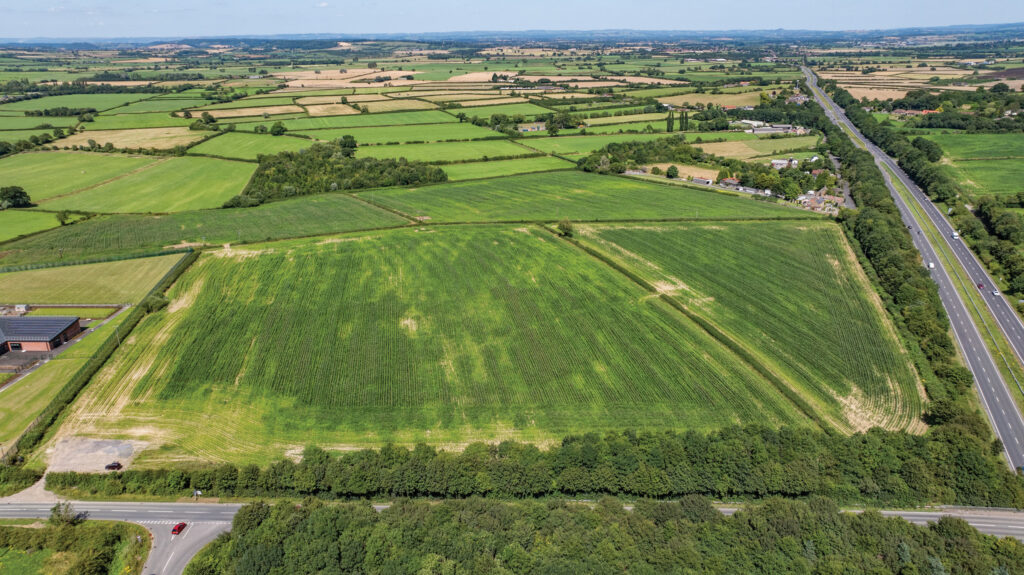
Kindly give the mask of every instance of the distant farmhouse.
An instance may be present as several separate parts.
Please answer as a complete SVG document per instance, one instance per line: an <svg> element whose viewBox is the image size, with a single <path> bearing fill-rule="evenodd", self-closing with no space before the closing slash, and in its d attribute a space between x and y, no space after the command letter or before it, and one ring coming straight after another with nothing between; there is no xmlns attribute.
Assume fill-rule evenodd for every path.
<svg viewBox="0 0 1024 575"><path fill-rule="evenodd" d="M21 316L19 317L0 317L0 354L10 351L51 351L72 339L81 332L79 317L61 316Z"/></svg>

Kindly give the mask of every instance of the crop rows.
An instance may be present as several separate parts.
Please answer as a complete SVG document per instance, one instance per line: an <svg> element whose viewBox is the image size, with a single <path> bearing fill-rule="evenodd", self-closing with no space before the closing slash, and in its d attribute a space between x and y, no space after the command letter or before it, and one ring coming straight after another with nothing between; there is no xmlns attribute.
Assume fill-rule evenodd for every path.
<svg viewBox="0 0 1024 575"><path fill-rule="evenodd" d="M575 220L589 220L695 218L819 218L812 213L718 193L676 186L655 184L626 178L601 176L577 171L562 171L432 186L415 189L396 189L360 193L361 197L411 216L428 218L432 221L457 222L555 220L565 217Z"/></svg>
<svg viewBox="0 0 1024 575"><path fill-rule="evenodd" d="M205 256L171 289L172 312L161 312L143 322L134 344L125 345L95 388L98 395L117 388L115 382L136 381L129 393L141 408L173 420L177 405L206 411L222 409L205 398L229 390L237 403L251 406L255 426L288 424L287 431L325 432L367 429L376 434L422 426L449 431L462 428L535 428L552 435L571 430L652 425L709 429L737 421L807 423L781 393L685 317L582 252L542 231L471 227L381 232L336 243L301 243L269 247L257 257Z"/></svg>
<svg viewBox="0 0 1024 575"><path fill-rule="evenodd" d="M408 222L400 217L341 194L327 194L273 203L253 208L184 212L162 216L124 215L99 217L4 245L0 265L8 266L28 262L75 261L153 251L169 246L190 242L217 244L232 242L247 242L403 225Z"/></svg>
<svg viewBox="0 0 1024 575"><path fill-rule="evenodd" d="M593 227L594 242L621 258L649 281L681 286L671 294L693 311L737 338L821 405L836 407L837 397L853 401L860 414L849 416L895 428L915 426L922 407L918 381L908 358L864 278L860 276L840 230L833 224L755 222L689 226ZM853 428L864 426L866 421L850 421Z"/></svg>

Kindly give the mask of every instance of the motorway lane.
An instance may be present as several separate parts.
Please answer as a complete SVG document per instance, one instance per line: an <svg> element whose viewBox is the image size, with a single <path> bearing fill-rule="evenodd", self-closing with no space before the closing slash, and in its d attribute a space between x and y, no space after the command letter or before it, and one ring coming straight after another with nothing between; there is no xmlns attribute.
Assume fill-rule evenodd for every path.
<svg viewBox="0 0 1024 575"><path fill-rule="evenodd" d="M140 524L152 533L152 548L143 571L143 575L180 575L190 560L207 544L215 539L219 534L230 530L232 519L241 505L231 504L72 502L75 511L86 514L88 519L125 521ZM11 503L0 505L0 518L48 518L52 504ZM178 536L172 536L170 532L174 524L184 521L189 525Z"/></svg>
<svg viewBox="0 0 1024 575"><path fill-rule="evenodd" d="M927 235L919 233L922 229L914 213L893 186L888 173L882 168L882 173L905 224L911 227L912 240L926 262L933 262L937 266L930 271L939 288L939 295L950 321L953 332L968 368L973 373L980 398L996 433L1003 443L1008 462L1015 469L1024 465L1024 421L1014 401L1013 397L964 302L957 291L944 261L930 243ZM803 71L815 97L833 123L845 126L862 140L879 164L885 164L914 195L921 192L891 159L862 135L836 104L817 86L816 78L806 66ZM936 225L941 234L953 234L947 223L946 228ZM924 201L925 207L936 208L930 202ZM991 296L988 300L993 298L1006 303L1001 297ZM968 249L961 242L957 242L961 248ZM991 280L978 280L990 282L986 286L991 286ZM964 268L975 278L969 268Z"/></svg>

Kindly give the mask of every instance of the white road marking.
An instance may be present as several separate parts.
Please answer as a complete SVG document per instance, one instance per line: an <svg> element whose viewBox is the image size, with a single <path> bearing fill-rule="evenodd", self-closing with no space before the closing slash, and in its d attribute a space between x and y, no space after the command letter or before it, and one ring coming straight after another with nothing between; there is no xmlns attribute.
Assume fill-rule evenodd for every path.
<svg viewBox="0 0 1024 575"><path fill-rule="evenodd" d="M161 570L166 571L171 561L175 552L172 551L168 558L167 563L166 561L164 568Z"/></svg>

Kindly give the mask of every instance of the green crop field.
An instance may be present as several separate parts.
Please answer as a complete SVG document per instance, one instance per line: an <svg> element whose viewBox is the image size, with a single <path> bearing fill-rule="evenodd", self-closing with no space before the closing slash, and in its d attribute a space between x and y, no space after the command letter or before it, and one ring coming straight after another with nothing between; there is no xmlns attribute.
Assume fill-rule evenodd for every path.
<svg viewBox="0 0 1024 575"><path fill-rule="evenodd" d="M939 144L943 150L945 167L970 195L991 194L1015 194L1020 191L1019 183L1024 175L1024 135L1018 133L996 134L968 134L964 133L948 134L935 133L922 136Z"/></svg>
<svg viewBox="0 0 1024 575"><path fill-rule="evenodd" d="M621 177L596 175L577 171L567 171L513 176L505 178L436 185L413 189L392 189L361 193L361 197L411 216L433 222L536 221L550 221L566 218L583 221L599 220L681 218L728 219L816 218L820 217L810 212L755 201L749 198L677 186L649 183Z"/></svg>
<svg viewBox="0 0 1024 575"><path fill-rule="evenodd" d="M622 124L634 122L640 122L656 124L664 126L666 122L667 114L663 113L650 113L648 114L637 114L590 118L584 122L589 126L594 126L610 124Z"/></svg>
<svg viewBox="0 0 1024 575"><path fill-rule="evenodd" d="M179 253L160 256L73 266L66 266L14 272L0 273L0 297L4 303L49 304L115 304L137 302L184 256Z"/></svg>
<svg viewBox="0 0 1024 575"><path fill-rule="evenodd" d="M542 171L565 169L570 169L574 167L573 163L557 158L545 156L538 157L482 162L472 162L446 165L442 167L448 175L450 181L455 181L484 178L489 178Z"/></svg>
<svg viewBox="0 0 1024 575"><path fill-rule="evenodd" d="M59 223L54 215L24 210L1 210L0 215L0 243L25 235L30 234L57 227Z"/></svg>
<svg viewBox="0 0 1024 575"><path fill-rule="evenodd" d="M145 213L152 212L169 212L219 207L227 200L241 192L256 168L256 164L209 158L187 157L177 157L168 159L108 183L70 195L45 202L41 206L51 210L63 209L110 213L123 212Z"/></svg>
<svg viewBox="0 0 1024 575"><path fill-rule="evenodd" d="M946 167L969 193L973 195L982 194L1015 194L1021 191L1020 183L1024 177L1024 160L1018 159L1003 159L1001 160L971 160L957 161Z"/></svg>
<svg viewBox="0 0 1024 575"><path fill-rule="evenodd" d="M150 98L152 94L74 94L70 95L49 96L41 98L25 100L0 105L0 110L14 110L21 111L50 109L59 107L78 108L93 108L100 111L118 107L127 103Z"/></svg>
<svg viewBox="0 0 1024 575"><path fill-rule="evenodd" d="M420 124L455 123L459 121L453 116L438 110L425 110L421 111L398 112L374 114L358 114L341 116L307 117L283 120L282 124L289 130L293 131L312 130L331 128L353 128L379 126L391 126ZM267 121L238 124L238 129L250 131L258 125Z"/></svg>
<svg viewBox="0 0 1024 575"><path fill-rule="evenodd" d="M485 140L468 142L444 142L421 144L404 144L385 146L371 146L357 148L356 157L389 158L398 158L403 157L411 161L422 161L427 162L472 160L493 157L523 156L536 154L536 151L506 140Z"/></svg>
<svg viewBox="0 0 1024 575"><path fill-rule="evenodd" d="M157 98L151 99L132 103L112 110L111 113L122 114L157 112L168 112L201 106L210 101L198 98L175 99Z"/></svg>
<svg viewBox="0 0 1024 575"><path fill-rule="evenodd" d="M12 143L28 139L33 136L39 136L43 134L52 135L52 129L42 129L40 130L0 130L0 142L7 142Z"/></svg>
<svg viewBox="0 0 1024 575"><path fill-rule="evenodd" d="M924 137L939 144L943 150L945 156L953 160L978 159L1024 158L1024 134L1017 133L1007 134L931 134Z"/></svg>
<svg viewBox="0 0 1024 575"><path fill-rule="evenodd" d="M352 135L360 145L417 142L434 142L450 140L473 140L504 137L500 132L466 123L445 123L441 124L425 124L401 126L384 126L364 128L342 128L311 130L298 133L322 140L338 139L345 135Z"/></svg>
<svg viewBox="0 0 1024 575"><path fill-rule="evenodd" d="M0 116L0 130L22 130L39 128L46 125L65 128L71 126L75 126L78 122L77 117L40 117L18 116Z"/></svg>
<svg viewBox="0 0 1024 575"><path fill-rule="evenodd" d="M131 156L120 154L103 154L87 152L35 152L19 154L0 160L0 180L5 185L22 186L34 202L61 196L120 177L129 172L152 164L157 161L154 157Z"/></svg>
<svg viewBox="0 0 1024 575"><path fill-rule="evenodd" d="M30 316L76 316L81 318L94 319L102 319L107 317L113 313L117 309L106 307L34 307L26 314Z"/></svg>
<svg viewBox="0 0 1024 575"><path fill-rule="evenodd" d="M247 159L255 160L260 154L274 154L284 151L295 151L308 147L313 144L315 140L285 136L273 136L265 134L261 135L239 132L223 134L208 140L189 149L189 154L202 154L232 158Z"/></svg>
<svg viewBox="0 0 1024 575"><path fill-rule="evenodd" d="M470 118L474 117L487 118L495 114L516 115L520 114L529 117L538 115L552 113L551 109L546 108L530 103L515 103L490 106L485 106L457 109L450 113L456 113L461 112L466 114Z"/></svg>
<svg viewBox="0 0 1024 575"><path fill-rule="evenodd" d="M807 423L783 394L685 317L609 267L544 230L488 226L376 232L335 242L307 241L259 246L255 258L241 251L203 256L171 290L169 308L146 318L73 408L64 431L117 438L146 420L146 438L164 445L141 456L155 463L168 457L205 458L209 452L233 461L261 461L304 444L374 445L386 440L460 442L477 438L512 437L546 440L573 431L649 426L708 429L743 421Z"/></svg>
<svg viewBox="0 0 1024 575"><path fill-rule="evenodd" d="M563 136L540 138L529 138L523 140L523 144L549 154L571 155L588 154L597 150L611 143L630 141L647 141L667 137L663 132L653 134L613 134L593 136Z"/></svg>
<svg viewBox="0 0 1024 575"><path fill-rule="evenodd" d="M580 232L585 241L606 253L734 338L773 372L779 374L822 415L828 417L840 428L863 430L875 425L891 429L921 429L923 393L910 359L839 228L831 222L716 222L702 225L588 226Z"/></svg>
<svg viewBox="0 0 1024 575"><path fill-rule="evenodd" d="M89 131L164 127L187 126L196 120L192 119L176 118L162 112L137 113L95 116L94 122L86 124Z"/></svg>
<svg viewBox="0 0 1024 575"><path fill-rule="evenodd" d="M293 237L337 233L355 230L403 226L409 221L387 211L372 207L345 194L327 194L276 202L252 208L207 210L177 213L163 216L129 215L102 216L35 236L5 244L0 252L0 266L16 265L28 262L79 261L91 258L143 253L182 243L209 243L248 242Z"/></svg>

